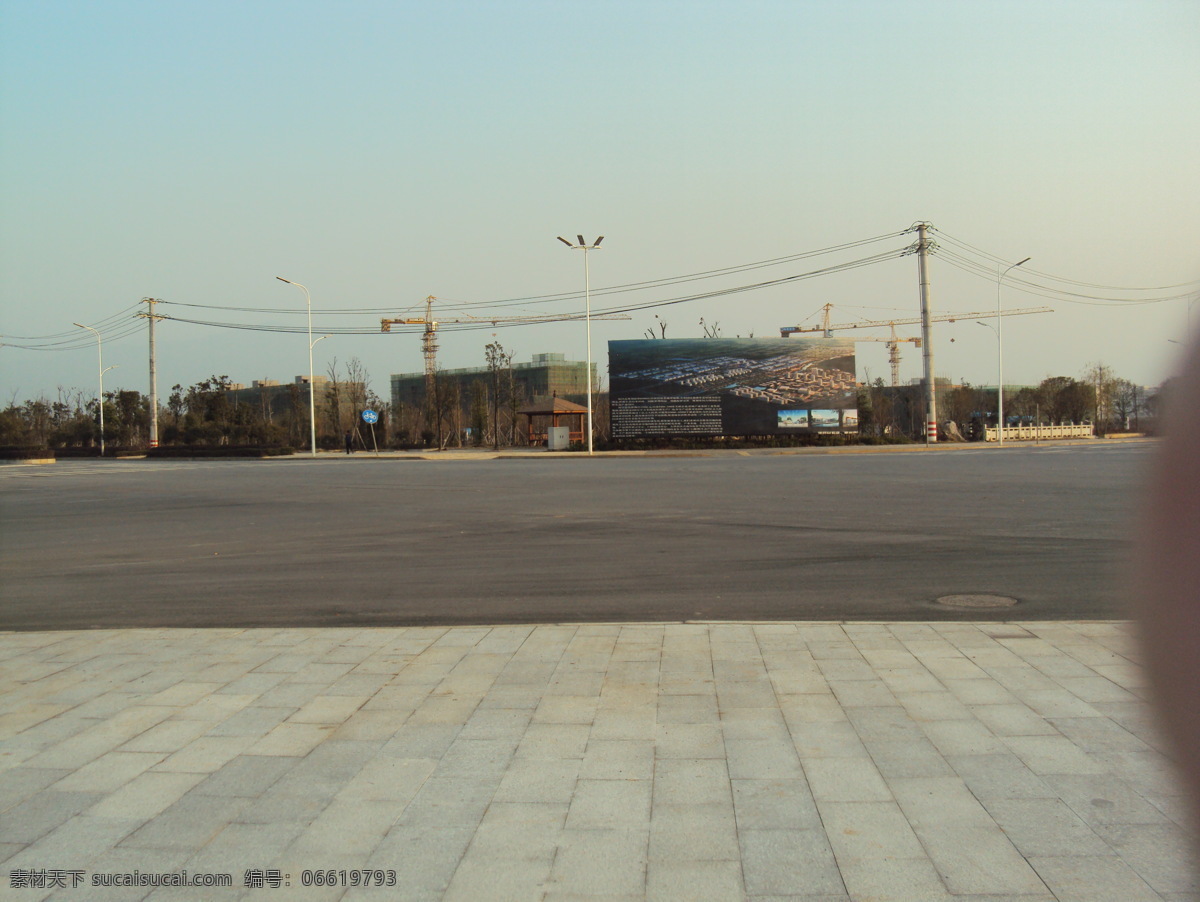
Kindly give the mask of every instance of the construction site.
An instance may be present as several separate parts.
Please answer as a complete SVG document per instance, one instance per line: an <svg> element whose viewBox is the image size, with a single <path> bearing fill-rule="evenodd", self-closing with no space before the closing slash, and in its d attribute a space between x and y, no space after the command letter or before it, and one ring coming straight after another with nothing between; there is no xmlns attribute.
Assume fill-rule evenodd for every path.
<svg viewBox="0 0 1200 902"><path fill-rule="evenodd" d="M147 445L157 447L159 420L182 423L179 403L164 411L157 396L156 329L168 329L172 368L178 368L180 326L256 334L251 352L222 341L219 353L238 355L240 369L252 355L259 373L274 371L263 334L297 335L274 343L289 346L286 373L300 370L294 343L306 335L308 372L287 385L259 378L250 387L216 376L175 392L197 409L187 434L207 434L211 391L228 392L232 407L215 418L258 429L266 442L282 429L291 446L335 446L369 407L382 442L403 446L536 443L548 440L547 429L567 426L571 441L587 446L612 439L613 413L622 408L629 437L798 440L842 432L844 440L1033 440L1137 429L1154 417L1157 389L1131 384L1100 363L1074 377L1049 375L1038 384L1011 384L1004 379L1004 322L1053 313L1051 307L1003 306L1003 287L1062 302L1093 298L1073 282L988 253L922 222L901 231L752 263L591 288L587 260L604 239L559 241L582 254L584 289L466 301L429 295L409 305L353 306L345 299L317 308L307 286L278 275L276 280L304 293L283 306L247 307L149 298L92 326L75 323L91 336L13 344L35 350L95 346L100 396L104 396L106 343L146 331L149 341L149 378ZM790 285L906 258L915 258L919 304L907 307L899 284L865 296L860 289L792 295ZM995 307L956 287L956 310L935 311L930 302L930 260L935 258L992 285ZM705 302L699 336L668 337L664 308ZM612 348L632 343L647 346L637 353L649 364L623 371L624 380L640 379L640 397L622 396ZM736 310L742 329L774 320L771 339L723 335L713 310ZM965 347L975 379L991 352L978 353L984 338L995 338L995 369L973 385L944 378L951 367L962 373ZM768 313L726 298L785 286L792 297ZM86 429L82 400L76 398L77 441L104 444L109 403L95 405L99 431ZM505 328L529 335L533 326L537 344L517 357L514 340L496 338ZM847 349L805 359L800 343L839 343ZM911 352L920 358L920 377L901 379L903 357ZM781 277L748 281L743 273L770 267L789 267ZM384 389L372 392L366 366L389 374ZM397 373L390 368L418 352L424 365ZM211 354L201 359L205 372L218 372L226 366ZM674 286L712 279L724 280L678 294ZM824 264L796 272L795 263L828 256ZM445 355L453 368L441 361L443 333L456 333ZM356 371L340 383L338 355ZM893 246L861 256L860 248L882 241ZM813 313L793 318L800 304L819 304ZM886 349L886 379L873 374ZM934 363L935 336L943 356L940 374ZM325 362L317 368L313 350L319 347ZM1027 353L1028 330L1016 339ZM990 330L950 328L963 322ZM327 369L329 385L315 373Z"/></svg>

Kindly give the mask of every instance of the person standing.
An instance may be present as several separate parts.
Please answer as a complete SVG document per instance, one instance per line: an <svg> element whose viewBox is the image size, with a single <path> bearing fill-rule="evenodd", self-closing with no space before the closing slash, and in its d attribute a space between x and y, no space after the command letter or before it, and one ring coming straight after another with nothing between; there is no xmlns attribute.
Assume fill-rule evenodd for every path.
<svg viewBox="0 0 1200 902"><path fill-rule="evenodd" d="M351 430L347 430L345 433L345 448L347 456L353 452L353 435Z"/></svg>

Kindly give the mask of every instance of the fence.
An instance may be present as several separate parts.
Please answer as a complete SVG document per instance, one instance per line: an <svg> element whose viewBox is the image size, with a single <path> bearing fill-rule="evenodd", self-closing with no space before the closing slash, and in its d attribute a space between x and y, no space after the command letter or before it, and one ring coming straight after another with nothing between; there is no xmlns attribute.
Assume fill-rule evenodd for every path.
<svg viewBox="0 0 1200 902"><path fill-rule="evenodd" d="M1082 425L1033 425L1009 426L1004 428L1003 437L1006 441L1011 440L1021 441L1072 438L1090 438L1094 436L1094 428L1092 424ZM994 427L985 427L985 441L991 442L999 440L999 430Z"/></svg>

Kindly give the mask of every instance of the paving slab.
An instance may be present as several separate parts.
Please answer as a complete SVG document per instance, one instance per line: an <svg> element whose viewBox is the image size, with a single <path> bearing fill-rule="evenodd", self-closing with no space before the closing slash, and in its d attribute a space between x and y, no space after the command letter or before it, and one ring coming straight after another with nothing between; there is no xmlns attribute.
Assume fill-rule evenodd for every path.
<svg viewBox="0 0 1200 902"><path fill-rule="evenodd" d="M1195 899L1200 885L1180 787L1148 701L1131 629L1124 623L707 623L553 624L459 628L148 630L0 634L0 874L6 899L261 900L273 891L246 884L254 874L279 872L279 897L304 900L804 900L808 902ZM66 869L85 873L231 873L231 887L88 887L88 892L46 884L47 875ZM316 870L362 875L364 868L394 881L392 886L309 885Z"/></svg>

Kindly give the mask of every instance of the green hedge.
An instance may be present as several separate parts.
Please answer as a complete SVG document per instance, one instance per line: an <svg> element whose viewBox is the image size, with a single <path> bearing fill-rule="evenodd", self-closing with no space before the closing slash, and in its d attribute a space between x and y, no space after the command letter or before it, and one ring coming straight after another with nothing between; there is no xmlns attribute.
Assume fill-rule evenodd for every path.
<svg viewBox="0 0 1200 902"><path fill-rule="evenodd" d="M294 455L295 451L290 447L268 446L186 446L172 445L146 450L147 459L180 458L223 458L240 457L259 458Z"/></svg>
<svg viewBox="0 0 1200 902"><path fill-rule="evenodd" d="M843 446L911 444L912 440L904 436L861 436L856 434L826 433L811 433L802 435L758 436L712 438L681 436L665 436L631 440L598 442L594 443L597 450L686 450L808 447L838 447ZM573 443L571 450L576 450L577 443Z"/></svg>
<svg viewBox="0 0 1200 902"><path fill-rule="evenodd" d="M56 456L55 451L47 448L40 448L16 446L1 446L0 451L0 460L54 459Z"/></svg>
<svg viewBox="0 0 1200 902"><path fill-rule="evenodd" d="M57 458L98 458L100 454L98 446L89 446L85 447L71 446L54 449ZM111 445L106 445L105 454L106 458L128 457L132 456L139 457L145 452L140 449L124 446Z"/></svg>

